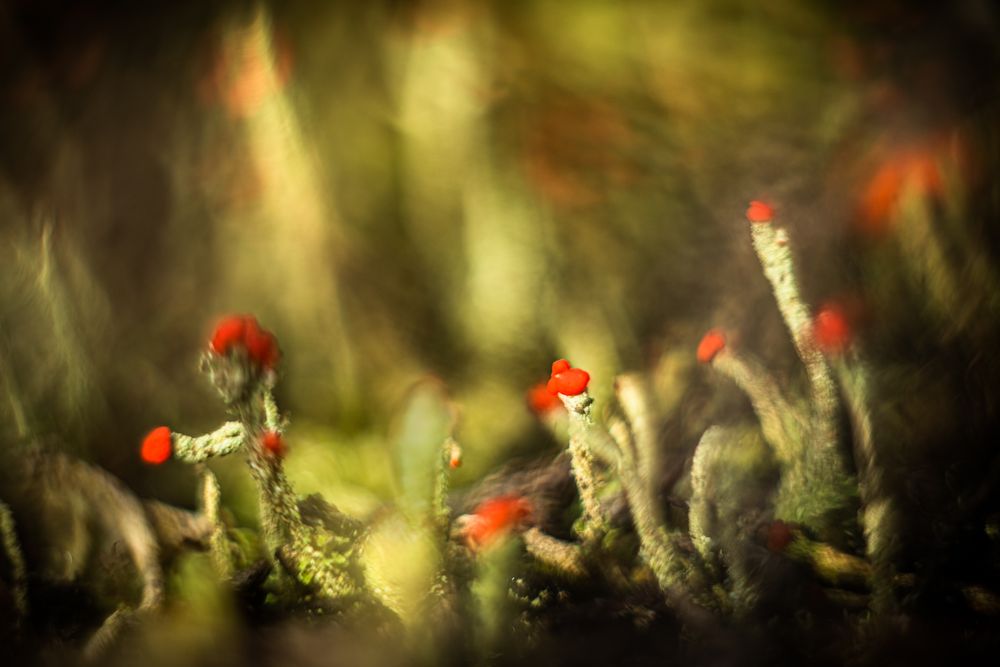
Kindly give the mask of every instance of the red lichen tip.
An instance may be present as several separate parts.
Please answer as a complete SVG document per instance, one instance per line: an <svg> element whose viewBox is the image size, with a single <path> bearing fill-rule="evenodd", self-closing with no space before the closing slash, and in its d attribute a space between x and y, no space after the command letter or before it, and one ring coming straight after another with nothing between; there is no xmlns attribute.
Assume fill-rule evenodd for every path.
<svg viewBox="0 0 1000 667"><path fill-rule="evenodd" d="M245 350L249 359L265 369L273 369L277 364L280 358L280 353L276 339L271 333L261 327L255 317L248 315L234 315L223 318L217 325L213 333L209 346L212 352L221 356L238 347Z"/></svg>
<svg viewBox="0 0 1000 667"><path fill-rule="evenodd" d="M269 454L278 458L283 458L287 452L287 447L280 433L273 431L266 431L261 438L261 443L264 450Z"/></svg>
<svg viewBox="0 0 1000 667"><path fill-rule="evenodd" d="M542 382L532 387L527 394L527 401L530 408L536 415L543 416L564 407L558 396L549 392L546 383Z"/></svg>
<svg viewBox="0 0 1000 667"><path fill-rule="evenodd" d="M753 223L767 223L771 221L774 213L772 207L763 202L756 200L752 200L746 212L747 220Z"/></svg>
<svg viewBox="0 0 1000 667"><path fill-rule="evenodd" d="M269 332L261 328L255 317L248 317L244 342L249 358L265 368L272 369L276 366L280 355L275 337Z"/></svg>
<svg viewBox="0 0 1000 667"><path fill-rule="evenodd" d="M525 499L511 494L487 499L478 505L461 531L469 547L476 550L491 544L513 529L521 527L529 520L532 514L532 505Z"/></svg>
<svg viewBox="0 0 1000 667"><path fill-rule="evenodd" d="M841 352L850 345L852 338L852 329L847 316L843 309L837 304L830 303L825 305L819 310L814 318L812 328L813 338L817 346L823 351L829 354L836 354Z"/></svg>
<svg viewBox="0 0 1000 667"><path fill-rule="evenodd" d="M719 329L711 329L702 338L698 345L696 354L698 362L703 363L710 363L721 350L723 350L726 344L726 339L724 333Z"/></svg>
<svg viewBox="0 0 1000 667"><path fill-rule="evenodd" d="M590 377L588 373L581 369L571 367L568 361L562 359L555 362L552 366L552 374L546 386L549 393L553 395L562 394L568 396L576 396L586 391Z"/></svg>
<svg viewBox="0 0 1000 667"><path fill-rule="evenodd" d="M551 370L551 375L556 375L565 371L571 368L571 364L567 360L563 359L560 359L552 363Z"/></svg>
<svg viewBox="0 0 1000 667"><path fill-rule="evenodd" d="M228 316L219 321L213 333L210 343L210 349L215 353L219 355L225 355L234 347L243 344L246 330L246 316Z"/></svg>
<svg viewBox="0 0 1000 667"><path fill-rule="evenodd" d="M161 426L154 429L147 434L143 440L140 453L143 461L152 465L158 465L163 463L171 457L172 453L172 437L170 429L165 426Z"/></svg>

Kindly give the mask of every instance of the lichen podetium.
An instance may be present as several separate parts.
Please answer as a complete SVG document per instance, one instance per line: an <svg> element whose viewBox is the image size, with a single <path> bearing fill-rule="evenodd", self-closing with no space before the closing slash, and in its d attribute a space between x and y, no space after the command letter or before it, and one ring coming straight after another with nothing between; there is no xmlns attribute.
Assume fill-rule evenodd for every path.
<svg viewBox="0 0 1000 667"><path fill-rule="evenodd" d="M250 315L235 315L222 319L215 329L202 359L202 368L235 418L212 433L197 437L174 433L162 427L151 432L143 449L155 455L145 457L148 463L161 463L171 456L188 463L200 463L211 457L230 454L240 449L245 451L251 476L257 486L263 539L269 558L298 584L313 593L319 601L341 607L367 599L363 574L357 560L358 523L342 514L333 506L315 496L300 502L286 475L283 463L286 447L282 434L287 426L273 396L280 354L276 339ZM217 552L214 556L224 574L229 571L226 555ZM215 541L213 551L225 550L227 546ZM169 435L169 447L162 444L164 432Z"/></svg>

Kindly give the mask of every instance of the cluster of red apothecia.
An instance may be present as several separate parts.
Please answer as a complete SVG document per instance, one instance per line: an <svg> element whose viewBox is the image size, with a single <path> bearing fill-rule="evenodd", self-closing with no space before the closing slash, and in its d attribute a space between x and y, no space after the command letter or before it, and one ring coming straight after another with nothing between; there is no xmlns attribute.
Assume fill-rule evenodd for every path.
<svg viewBox="0 0 1000 667"><path fill-rule="evenodd" d="M245 354L247 361L263 370L274 370L280 359L280 352L276 338L272 333L261 327L256 318L250 315L232 315L224 318L216 325L209 342L210 352L221 357L239 352ZM172 433L168 427L160 426L149 432L143 440L140 450L141 460L154 465L162 464L172 456L173 450ZM268 431L262 435L261 443L265 451L275 456L281 457L285 455L287 448L280 434L276 432Z"/></svg>

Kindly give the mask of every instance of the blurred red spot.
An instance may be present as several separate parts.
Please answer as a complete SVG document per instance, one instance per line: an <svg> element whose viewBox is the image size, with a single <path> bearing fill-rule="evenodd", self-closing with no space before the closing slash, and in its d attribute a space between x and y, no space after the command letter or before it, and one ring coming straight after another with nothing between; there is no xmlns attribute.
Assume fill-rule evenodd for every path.
<svg viewBox="0 0 1000 667"><path fill-rule="evenodd" d="M881 165L869 181L863 193L860 207L862 221L867 231L872 232L882 232L887 227L896 205L899 194L902 188L903 176L899 164L892 160Z"/></svg>
<svg viewBox="0 0 1000 667"><path fill-rule="evenodd" d="M213 352L220 355L226 355L235 345L242 345L246 330L246 316L228 316L220 321L217 325L213 333L210 343L210 347Z"/></svg>
<svg viewBox="0 0 1000 667"><path fill-rule="evenodd" d="M400 3L399 11L394 18L393 27L405 34L413 37L419 42L431 42L445 39L464 29L477 12L472 6L465 6L459 3L418 3Z"/></svg>
<svg viewBox="0 0 1000 667"><path fill-rule="evenodd" d="M247 321L246 333L244 341L249 358L265 368L272 369L276 366L279 358L279 353L275 337L269 332L261 328L255 318L249 317Z"/></svg>
<svg viewBox="0 0 1000 667"><path fill-rule="evenodd" d="M783 521L779 520L775 520L768 526L766 546L769 551L776 553L780 553L784 551L791 542L793 538L793 533L791 527Z"/></svg>
<svg viewBox="0 0 1000 667"><path fill-rule="evenodd" d="M696 356L699 363L710 363L715 357L726 346L726 339L724 333L719 329L713 329L705 333L697 347Z"/></svg>
<svg viewBox="0 0 1000 667"><path fill-rule="evenodd" d="M274 31L269 41L260 39L253 27L234 39L233 43L217 49L205 74L198 83L200 97L207 103L219 103L235 118L247 117L257 112L264 103L275 94L283 90L290 78L294 64L293 53L288 40L282 31Z"/></svg>
<svg viewBox="0 0 1000 667"><path fill-rule="evenodd" d="M561 359L552 364L552 374L547 384L547 390L551 395L562 394L568 396L577 396L586 390L590 377L588 373L581 369L571 367L568 361Z"/></svg>
<svg viewBox="0 0 1000 667"><path fill-rule="evenodd" d="M520 527L530 518L532 511L530 503L525 499L511 495L492 498L484 501L477 506L462 531L468 545L473 549L480 549L493 543L513 529Z"/></svg>
<svg viewBox="0 0 1000 667"><path fill-rule="evenodd" d="M142 442L140 455L143 461L149 464L158 465L166 461L171 457L172 451L172 438L170 428L163 426L154 429L147 434Z"/></svg>
<svg viewBox="0 0 1000 667"><path fill-rule="evenodd" d="M823 351L832 354L840 353L849 345L852 339L852 329L847 314L839 304L833 303L827 303L816 314L813 321L813 337L816 344Z"/></svg>
<svg viewBox="0 0 1000 667"><path fill-rule="evenodd" d="M562 403L558 396L549 392L546 383L539 383L528 390L527 401L530 408L536 415L543 416L554 410L557 410L563 407Z"/></svg>
<svg viewBox="0 0 1000 667"><path fill-rule="evenodd" d="M896 214L900 198L906 187L912 187L919 196L938 198L944 195L944 183L938 163L938 157L933 150L925 147L897 150L881 162L863 189L859 205L859 220L864 231L874 234L883 233L890 227Z"/></svg>
<svg viewBox="0 0 1000 667"><path fill-rule="evenodd" d="M750 203L746 213L747 220L754 223L765 223L770 222L773 218L773 211L772 207L763 202L753 199Z"/></svg>
<svg viewBox="0 0 1000 667"><path fill-rule="evenodd" d="M569 369L571 365L566 359L560 359L552 363L551 370L551 374L554 375L561 373Z"/></svg>
<svg viewBox="0 0 1000 667"><path fill-rule="evenodd" d="M591 208L602 203L614 192L625 189L638 178L641 167L633 156L636 136L628 118L616 104L599 98L561 96L545 100L527 114L522 135L522 163L527 181L544 199L557 208L570 210Z"/></svg>
<svg viewBox="0 0 1000 667"><path fill-rule="evenodd" d="M281 435L274 431L268 431L263 434L261 441L262 446L266 452L278 458L283 458L287 451L286 445Z"/></svg>

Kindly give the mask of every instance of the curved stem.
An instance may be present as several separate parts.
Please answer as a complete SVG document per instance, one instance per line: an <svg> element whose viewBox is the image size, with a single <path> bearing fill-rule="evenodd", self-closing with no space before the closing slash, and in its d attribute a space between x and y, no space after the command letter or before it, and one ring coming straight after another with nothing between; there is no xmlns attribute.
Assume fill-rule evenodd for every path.
<svg viewBox="0 0 1000 667"><path fill-rule="evenodd" d="M713 368L732 380L748 397L760 423L765 440L771 445L778 460L787 465L801 456L805 429L804 420L785 398L774 379L764 367L751 357L727 347L718 353L712 361Z"/></svg>
<svg viewBox="0 0 1000 667"><path fill-rule="evenodd" d="M190 436L179 433L171 433L173 453L174 458L186 463L200 463L210 458L228 455L238 450L244 443L246 432L242 423L238 421L229 421L211 433L200 436Z"/></svg>

